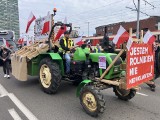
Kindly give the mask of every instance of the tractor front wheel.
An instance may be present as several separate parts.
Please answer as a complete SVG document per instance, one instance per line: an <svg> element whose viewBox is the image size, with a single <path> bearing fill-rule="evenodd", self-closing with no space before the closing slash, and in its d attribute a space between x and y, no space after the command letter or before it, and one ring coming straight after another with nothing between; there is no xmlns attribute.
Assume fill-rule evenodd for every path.
<svg viewBox="0 0 160 120"><path fill-rule="evenodd" d="M136 94L136 90L130 89L131 90L119 89L120 88L116 86L112 88L114 89L112 90L116 93L115 94L119 99L127 101L133 98Z"/></svg>
<svg viewBox="0 0 160 120"><path fill-rule="evenodd" d="M97 90L94 86L88 85L89 86L85 86L81 89L80 96L80 102L87 114L88 114L94 117L98 116L99 113L103 113L105 109L105 101L102 94L101 94L99 90Z"/></svg>
<svg viewBox="0 0 160 120"><path fill-rule="evenodd" d="M52 94L56 93L58 88L59 88L61 81L61 76L59 66L58 64L53 62L51 59L47 58L43 59L40 63L39 70L39 78L41 85L42 88L44 92L46 92L48 94Z"/></svg>

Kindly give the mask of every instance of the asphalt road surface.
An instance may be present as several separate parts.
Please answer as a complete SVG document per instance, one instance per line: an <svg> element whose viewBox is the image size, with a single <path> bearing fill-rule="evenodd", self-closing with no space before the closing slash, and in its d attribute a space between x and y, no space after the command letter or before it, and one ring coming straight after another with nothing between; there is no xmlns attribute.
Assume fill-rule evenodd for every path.
<svg viewBox="0 0 160 120"><path fill-rule="evenodd" d="M104 96L106 101L106 109L104 113L100 116L96 118L91 117L85 113L80 104L79 100L76 96L76 87L70 83L66 82L62 82L62 83L57 94L53 95L49 95L44 93L40 88L39 83L37 77L29 77L29 80L26 82L21 82L12 77L9 79L3 78L2 70L0 67L0 120L38 120L94 120L160 120L160 79L156 80L156 92L152 92L147 85L141 85L142 89L134 98L127 102L119 100L113 93L112 89L108 89L103 91Z"/></svg>

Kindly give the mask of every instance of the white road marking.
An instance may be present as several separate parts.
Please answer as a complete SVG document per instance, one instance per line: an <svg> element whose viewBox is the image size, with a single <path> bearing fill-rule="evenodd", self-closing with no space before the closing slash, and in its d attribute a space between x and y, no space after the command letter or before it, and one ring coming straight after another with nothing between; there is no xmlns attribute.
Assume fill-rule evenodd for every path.
<svg viewBox="0 0 160 120"><path fill-rule="evenodd" d="M8 92L0 83L0 92L1 96L4 96L8 94Z"/></svg>
<svg viewBox="0 0 160 120"><path fill-rule="evenodd" d="M12 93L8 94L9 97L14 103L24 114L29 120L39 120L24 106L24 104L13 94Z"/></svg>
<svg viewBox="0 0 160 120"><path fill-rule="evenodd" d="M136 92L136 94L144 96L149 96L145 94L143 94L145 93Z"/></svg>
<svg viewBox="0 0 160 120"><path fill-rule="evenodd" d="M7 96L8 95L1 95L0 98Z"/></svg>
<svg viewBox="0 0 160 120"><path fill-rule="evenodd" d="M8 93L8 92L0 83L0 94L1 96L0 97L9 96L9 97L13 102L23 113L29 120L38 120L24 105L13 93Z"/></svg>
<svg viewBox="0 0 160 120"><path fill-rule="evenodd" d="M10 109L8 110L10 114L14 120L22 120L18 114L15 110L16 109L11 108L13 109Z"/></svg>

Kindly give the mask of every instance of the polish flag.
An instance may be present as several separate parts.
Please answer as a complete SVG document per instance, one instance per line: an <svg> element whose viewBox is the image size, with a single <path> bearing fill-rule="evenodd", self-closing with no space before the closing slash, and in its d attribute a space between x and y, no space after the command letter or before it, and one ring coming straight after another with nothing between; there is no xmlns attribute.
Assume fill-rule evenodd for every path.
<svg viewBox="0 0 160 120"><path fill-rule="evenodd" d="M47 15L44 23L43 26L41 34L44 34L50 31L50 27L51 23L50 24L51 18L50 12L48 12L48 15Z"/></svg>
<svg viewBox="0 0 160 120"><path fill-rule="evenodd" d="M9 46L9 43L3 38L4 47L5 45L8 49Z"/></svg>
<svg viewBox="0 0 160 120"><path fill-rule="evenodd" d="M22 44L24 42L24 38L20 38L18 41L19 44Z"/></svg>
<svg viewBox="0 0 160 120"><path fill-rule="evenodd" d="M68 28L64 25L60 27L59 31L58 31L56 36L54 40L55 41L59 39L61 39L59 38L63 35L61 34L65 34L64 33L67 29ZM65 16L64 24L67 24L67 18Z"/></svg>
<svg viewBox="0 0 160 120"><path fill-rule="evenodd" d="M129 35L127 31L120 25L120 27L118 31L116 36L114 37L113 42L113 43L117 45L118 49L120 46L120 44L122 44L129 39Z"/></svg>
<svg viewBox="0 0 160 120"><path fill-rule="evenodd" d="M29 29L29 28L31 24L36 18L31 11L29 18L28 17L28 21L26 31L27 34Z"/></svg>
<svg viewBox="0 0 160 120"><path fill-rule="evenodd" d="M130 36L126 46L128 50L129 51L132 45L133 41L131 37Z"/></svg>
<svg viewBox="0 0 160 120"><path fill-rule="evenodd" d="M82 41L82 36L74 40L74 44L80 46L85 43Z"/></svg>
<svg viewBox="0 0 160 120"><path fill-rule="evenodd" d="M143 41L144 43L153 44L153 43L156 39L150 31L151 30L148 30L143 39Z"/></svg>

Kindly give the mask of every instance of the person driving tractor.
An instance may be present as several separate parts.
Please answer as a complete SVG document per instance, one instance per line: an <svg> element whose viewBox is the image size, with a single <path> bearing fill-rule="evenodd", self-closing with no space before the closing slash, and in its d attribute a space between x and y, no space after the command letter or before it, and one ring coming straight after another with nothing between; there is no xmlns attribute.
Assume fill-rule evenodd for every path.
<svg viewBox="0 0 160 120"><path fill-rule="evenodd" d="M66 60L66 74L69 75L70 73L70 65L71 59L70 55L72 48L73 50L74 43L73 42L69 37L70 34L69 31L65 31L67 32L64 32L64 36L60 41L60 45L59 52L62 52L64 56L64 57Z"/></svg>

